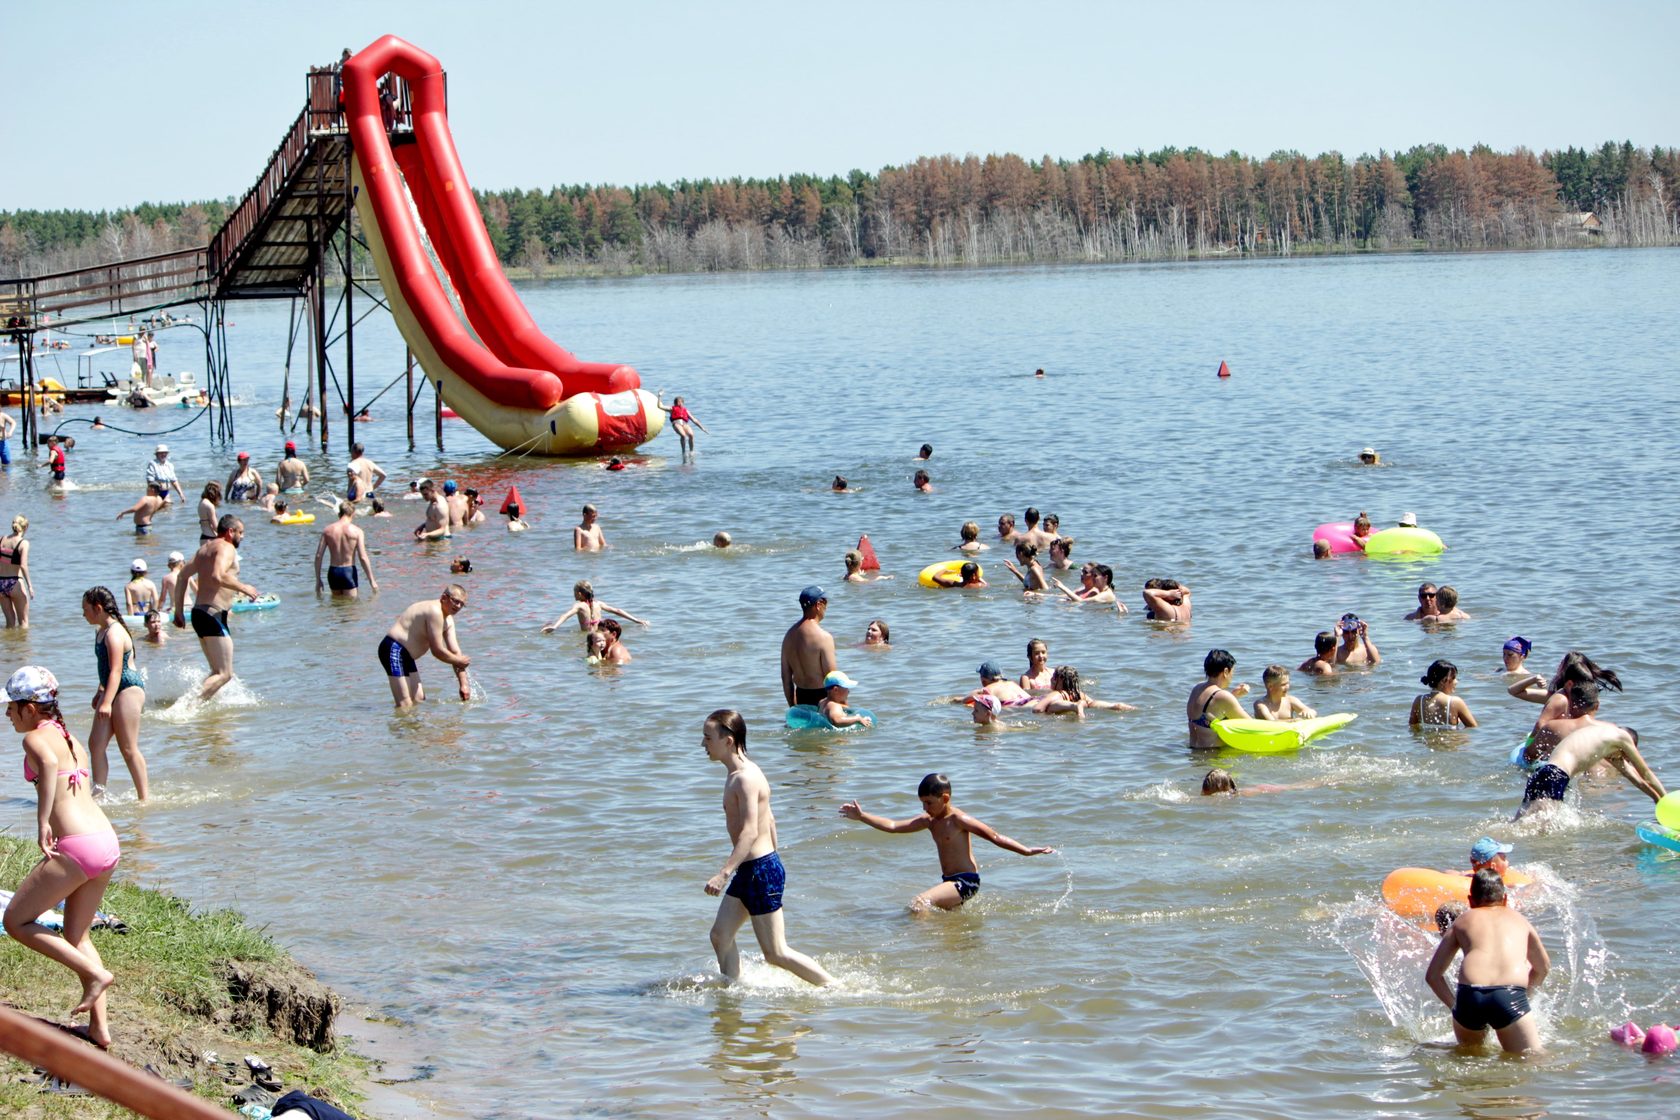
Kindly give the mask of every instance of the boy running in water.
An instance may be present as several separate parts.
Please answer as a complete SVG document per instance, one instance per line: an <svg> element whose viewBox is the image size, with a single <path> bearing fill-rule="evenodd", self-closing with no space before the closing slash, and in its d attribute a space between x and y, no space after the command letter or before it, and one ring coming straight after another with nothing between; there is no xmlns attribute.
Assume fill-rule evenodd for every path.
<svg viewBox="0 0 1680 1120"><path fill-rule="evenodd" d="M909 820L897 821L865 812L856 799L839 807L840 815L888 833L910 833L926 829L932 833L941 863L942 882L914 897L910 905L913 914L936 908L947 911L956 909L980 891L980 879L969 836L976 835L1004 849L1026 856L1055 853L1051 847L1028 847L1002 834L951 805L951 783L944 773L933 773L924 777L917 788L924 812Z"/></svg>

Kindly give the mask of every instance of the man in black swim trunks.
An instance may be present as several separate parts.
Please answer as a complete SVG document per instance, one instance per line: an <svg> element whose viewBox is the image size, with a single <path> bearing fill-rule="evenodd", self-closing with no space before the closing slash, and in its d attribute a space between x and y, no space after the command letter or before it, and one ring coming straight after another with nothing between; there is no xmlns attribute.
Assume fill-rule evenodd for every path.
<svg viewBox="0 0 1680 1120"><path fill-rule="evenodd" d="M353 524L355 508L352 503L341 501L338 506L338 518L323 530L315 557L315 579L317 592L322 591L321 563L324 555L332 561L327 573L327 582L334 595L344 594L355 598L359 584L357 566L358 560L367 574L371 589L376 592L379 588L372 571L363 531Z"/></svg>
<svg viewBox="0 0 1680 1120"><path fill-rule="evenodd" d="M1552 750L1550 758L1532 773L1525 788L1524 800L1514 819L1519 819L1548 803L1562 801L1574 776L1590 772L1600 761L1609 763L1634 786L1656 802L1666 795L1666 789L1638 751L1638 732L1608 722L1596 720L1565 735Z"/></svg>
<svg viewBox="0 0 1680 1120"><path fill-rule="evenodd" d="M820 626L829 603L821 586L811 585L802 590L799 597L803 618L786 632L781 646L781 680L788 707L802 704L817 706L826 699L825 677L838 668L833 636Z"/></svg>
<svg viewBox="0 0 1680 1120"><path fill-rule="evenodd" d="M1425 972L1428 985L1452 1011L1452 1027L1460 1046L1483 1045L1488 1028L1494 1030L1504 1051L1518 1053L1540 1047L1539 1033L1529 1008L1528 994L1542 984L1550 969L1549 955L1530 922L1506 905L1505 883L1493 868L1482 868L1473 875L1469 890L1470 910L1456 918L1447 928ZM1446 971L1460 951L1464 956L1456 992L1446 978Z"/></svg>
<svg viewBox="0 0 1680 1120"><path fill-rule="evenodd" d="M244 536L244 524L232 514L221 516L217 526L217 536L203 543L177 575L173 599L173 624L178 628L185 628L184 598L192 577L197 576L196 600L191 612L192 627L199 640L210 669L200 694L200 700L207 700L233 678L233 643L227 620L236 595L259 598L259 590L239 580L238 547Z"/></svg>

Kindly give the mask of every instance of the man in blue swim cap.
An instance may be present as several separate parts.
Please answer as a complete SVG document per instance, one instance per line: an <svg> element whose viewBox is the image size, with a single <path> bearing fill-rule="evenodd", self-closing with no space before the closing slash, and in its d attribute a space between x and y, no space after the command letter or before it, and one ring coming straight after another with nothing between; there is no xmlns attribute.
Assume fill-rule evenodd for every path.
<svg viewBox="0 0 1680 1120"><path fill-rule="evenodd" d="M785 633L781 649L781 680L786 701L790 707L802 704L818 706L827 698L826 677L838 668L833 636L821 626L828 604L826 593L819 585L809 585L798 594L803 617Z"/></svg>

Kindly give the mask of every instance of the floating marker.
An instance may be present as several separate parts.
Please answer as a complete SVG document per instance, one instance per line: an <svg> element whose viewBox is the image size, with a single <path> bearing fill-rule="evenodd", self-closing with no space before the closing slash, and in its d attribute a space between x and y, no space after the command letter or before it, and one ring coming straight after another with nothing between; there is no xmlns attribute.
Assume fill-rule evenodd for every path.
<svg viewBox="0 0 1680 1120"><path fill-rule="evenodd" d="M516 486L512 486L504 499L499 512L506 515L512 505L518 505L522 512L526 508Z"/></svg>
<svg viewBox="0 0 1680 1120"><path fill-rule="evenodd" d="M1226 361L1222 360L1219 366L1217 374L1218 378L1227 379L1231 377L1231 372Z"/></svg>
<svg viewBox="0 0 1680 1120"><path fill-rule="evenodd" d="M857 549L862 555L861 571L875 571L881 568L869 538L865 534L860 536Z"/></svg>

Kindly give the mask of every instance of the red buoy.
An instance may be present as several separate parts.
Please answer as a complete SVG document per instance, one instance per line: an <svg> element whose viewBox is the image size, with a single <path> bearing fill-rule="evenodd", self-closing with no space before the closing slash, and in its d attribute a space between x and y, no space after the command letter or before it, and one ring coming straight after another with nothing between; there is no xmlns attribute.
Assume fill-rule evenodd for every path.
<svg viewBox="0 0 1680 1120"><path fill-rule="evenodd" d="M1226 361L1222 360L1219 366L1217 374L1218 378L1226 379L1231 377L1231 372Z"/></svg>
<svg viewBox="0 0 1680 1120"><path fill-rule="evenodd" d="M516 486L511 486L500 508L500 513L506 515L511 507L517 505L523 513L525 506Z"/></svg>
<svg viewBox="0 0 1680 1120"><path fill-rule="evenodd" d="M875 571L880 569L880 565L867 534L860 536L857 549L862 555L861 569L865 571Z"/></svg>

